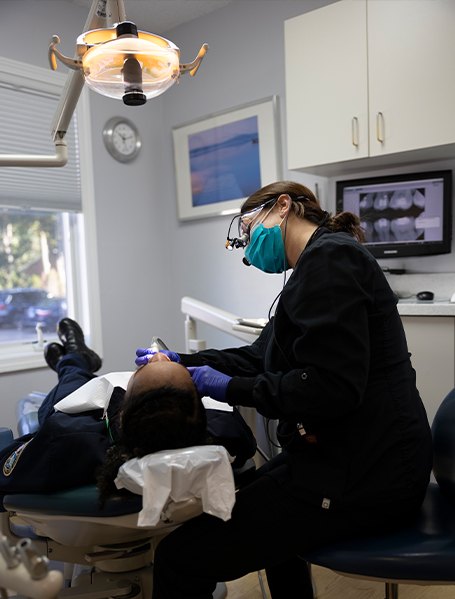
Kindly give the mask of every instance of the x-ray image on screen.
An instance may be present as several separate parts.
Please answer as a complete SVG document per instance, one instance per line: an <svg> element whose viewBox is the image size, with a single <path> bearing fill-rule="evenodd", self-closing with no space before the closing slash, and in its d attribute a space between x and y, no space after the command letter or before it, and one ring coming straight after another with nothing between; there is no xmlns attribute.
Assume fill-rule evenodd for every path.
<svg viewBox="0 0 455 599"><path fill-rule="evenodd" d="M425 240L425 188L400 189L359 194L359 216L368 242L410 241L420 239Z"/></svg>

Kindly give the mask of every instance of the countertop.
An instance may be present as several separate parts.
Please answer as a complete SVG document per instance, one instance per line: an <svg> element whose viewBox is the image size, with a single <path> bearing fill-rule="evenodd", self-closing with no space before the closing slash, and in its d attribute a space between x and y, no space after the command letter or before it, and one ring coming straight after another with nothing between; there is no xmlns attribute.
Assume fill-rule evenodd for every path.
<svg viewBox="0 0 455 599"><path fill-rule="evenodd" d="M400 299L398 303L398 311L401 316L444 316L455 317L455 303L446 300L440 301L436 300L432 301L418 301L415 299Z"/></svg>
<svg viewBox="0 0 455 599"><path fill-rule="evenodd" d="M400 299L398 305L398 310L401 316L444 316L455 317L455 302L450 302L450 298L454 295L455 289L455 273L418 273L414 274L394 275L386 275L391 287ZM416 296L419 291L431 291L434 295L434 301L421 301L417 300Z"/></svg>

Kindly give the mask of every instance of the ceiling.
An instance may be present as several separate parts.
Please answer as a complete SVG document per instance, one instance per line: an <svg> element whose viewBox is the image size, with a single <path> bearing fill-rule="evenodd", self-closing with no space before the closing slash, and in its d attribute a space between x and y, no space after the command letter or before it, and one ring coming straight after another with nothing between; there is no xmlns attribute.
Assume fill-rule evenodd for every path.
<svg viewBox="0 0 455 599"><path fill-rule="evenodd" d="M161 35L173 28L221 8L234 0L124 0L124 5L127 19L134 22L139 29ZM66 0L66 1L79 6L83 6L87 8L87 16L93 0Z"/></svg>

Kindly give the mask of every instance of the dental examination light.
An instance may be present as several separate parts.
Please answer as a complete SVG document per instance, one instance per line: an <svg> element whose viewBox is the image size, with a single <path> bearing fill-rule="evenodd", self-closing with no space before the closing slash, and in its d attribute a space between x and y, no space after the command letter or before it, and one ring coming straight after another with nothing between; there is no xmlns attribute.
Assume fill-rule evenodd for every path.
<svg viewBox="0 0 455 599"><path fill-rule="evenodd" d="M192 63L180 64L180 52L178 47L163 37L138 30L135 24L126 20L124 0L93 0L83 33L77 38L75 58L66 57L55 47L61 42L57 35L53 35L49 48L49 61L52 69L57 70L57 59L71 69L54 117L51 133L56 152L55 156L15 155L0 155L0 166L64 166L67 161L67 150L65 136L84 84L98 93L112 98L121 99L127 106L136 106L145 104L147 100L163 93L177 81L180 75L188 72L191 76L195 75L208 49L208 45L204 43Z"/></svg>

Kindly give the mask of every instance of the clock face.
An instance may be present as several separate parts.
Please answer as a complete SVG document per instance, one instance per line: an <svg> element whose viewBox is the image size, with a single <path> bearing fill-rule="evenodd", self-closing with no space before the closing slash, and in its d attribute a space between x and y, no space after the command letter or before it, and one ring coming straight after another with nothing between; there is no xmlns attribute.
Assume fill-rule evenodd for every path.
<svg viewBox="0 0 455 599"><path fill-rule="evenodd" d="M140 138L138 132L133 124L127 120L117 117L115 117L107 122L103 132L103 136L106 147L113 157L122 162L127 162L133 160L139 152L141 145Z"/></svg>
<svg viewBox="0 0 455 599"><path fill-rule="evenodd" d="M113 130L113 142L114 146L120 153L128 156L132 154L135 150L136 146L136 137L135 133L130 126L126 123L119 123Z"/></svg>

